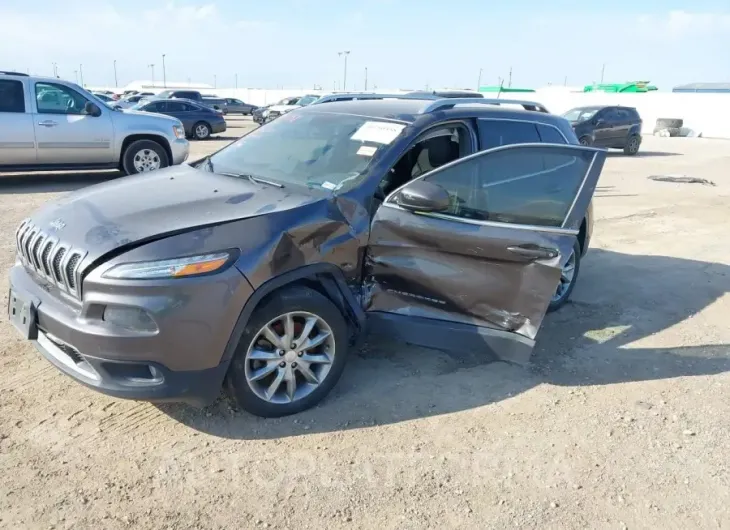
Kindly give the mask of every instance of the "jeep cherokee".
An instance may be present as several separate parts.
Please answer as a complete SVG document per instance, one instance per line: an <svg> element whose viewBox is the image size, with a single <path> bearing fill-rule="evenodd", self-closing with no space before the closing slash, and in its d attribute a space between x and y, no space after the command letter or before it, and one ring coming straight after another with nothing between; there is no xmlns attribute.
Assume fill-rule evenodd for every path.
<svg viewBox="0 0 730 530"><path fill-rule="evenodd" d="M566 302L590 239L590 202L605 159L605 150L580 146L567 120L542 111L508 108L509 101L462 99L425 100L396 98L315 105L292 111L194 164L95 185L46 205L18 227L17 260L10 272L9 315L16 327L55 366L78 381L113 396L154 401L181 401L202 405L214 400L223 384L241 407L256 415L271 417L295 413L315 405L333 388L343 370L350 348L366 329L417 344L446 349L477 350L496 359L527 362L545 312ZM527 101L523 108L540 109Z"/></svg>

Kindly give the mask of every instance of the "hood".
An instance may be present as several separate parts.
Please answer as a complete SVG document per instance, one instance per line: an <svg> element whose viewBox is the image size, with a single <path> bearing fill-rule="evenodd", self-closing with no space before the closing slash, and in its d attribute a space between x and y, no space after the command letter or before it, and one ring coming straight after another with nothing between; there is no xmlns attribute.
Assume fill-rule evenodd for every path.
<svg viewBox="0 0 730 530"><path fill-rule="evenodd" d="M316 201L316 197L266 185L253 183L246 179L224 176L206 172L184 165L150 173L124 177L105 183L89 187L65 196L60 200L46 204L30 218L35 226L77 249L87 252L92 261L115 249L204 226L208 226L295 208Z"/></svg>
<svg viewBox="0 0 730 530"><path fill-rule="evenodd" d="M270 110L282 112L285 112L300 107L297 105L274 105L267 108Z"/></svg>
<svg viewBox="0 0 730 530"><path fill-rule="evenodd" d="M131 109L127 108L123 108L121 114L125 116L142 116L148 119L158 119L162 121L166 121L171 123L171 125L176 124L181 122L176 118L163 114L152 112Z"/></svg>

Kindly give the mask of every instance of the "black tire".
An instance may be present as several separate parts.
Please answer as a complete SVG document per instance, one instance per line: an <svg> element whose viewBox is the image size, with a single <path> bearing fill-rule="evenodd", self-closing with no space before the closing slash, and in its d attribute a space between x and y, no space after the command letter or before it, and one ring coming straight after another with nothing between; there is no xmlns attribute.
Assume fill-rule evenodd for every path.
<svg viewBox="0 0 730 530"><path fill-rule="evenodd" d="M254 312L248 322L241 337L226 378L226 386L229 394L239 407L254 415L267 418L280 417L298 413L314 406L328 394L338 381L343 371L347 358L349 346L347 323L340 311L330 300L316 291L302 286L296 286L277 291L267 298ZM304 311L320 317L329 325L335 340L335 356L329 371L324 379L315 390L300 399L287 403L273 403L259 397L249 385L245 371L246 355L251 343L263 327L272 320L286 313L294 311Z"/></svg>
<svg viewBox="0 0 730 530"><path fill-rule="evenodd" d="M640 147L641 139L638 135L634 134L629 137L623 150L625 154L631 156L635 156L638 152Z"/></svg>
<svg viewBox="0 0 730 530"><path fill-rule="evenodd" d="M581 260L581 249L580 244L577 240L574 244L573 250L575 257L575 265L573 278L566 290L559 299L551 300L548 308L548 312L553 312L559 309L567 303L577 282L579 276Z"/></svg>
<svg viewBox="0 0 730 530"><path fill-rule="evenodd" d="M159 166L158 170L170 166L169 158L163 146L156 142L151 140L137 140L128 145L122 155L122 169L125 174L130 175L136 174L140 172L135 165L135 158L141 153L147 151L151 151L155 153L159 159Z"/></svg>
<svg viewBox="0 0 730 530"><path fill-rule="evenodd" d="M192 129L193 137L197 140L205 140L209 138L211 134L211 126L206 122L201 121L195 124Z"/></svg>
<svg viewBox="0 0 730 530"><path fill-rule="evenodd" d="M674 119L660 118L656 120L655 130L672 129L676 128L677 130L683 126L683 119Z"/></svg>
<svg viewBox="0 0 730 530"><path fill-rule="evenodd" d="M591 137L587 135L583 135L579 140L580 145L586 146L590 146L594 143Z"/></svg>

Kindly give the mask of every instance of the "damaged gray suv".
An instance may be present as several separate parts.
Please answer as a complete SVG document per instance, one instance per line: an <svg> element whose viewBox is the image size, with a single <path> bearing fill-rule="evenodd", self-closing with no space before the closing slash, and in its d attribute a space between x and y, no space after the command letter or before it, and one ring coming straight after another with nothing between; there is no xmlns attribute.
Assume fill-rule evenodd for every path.
<svg viewBox="0 0 730 530"><path fill-rule="evenodd" d="M579 145L568 122L534 103L499 100L388 98L378 100L338 102L301 108L265 125L201 161L149 174L122 178L76 192L42 208L17 228L17 262L10 272L9 317L18 329L56 368L96 390L122 398L209 404L224 386L243 409L266 418L291 414L314 406L335 386L356 339L368 331L435 348L481 351L486 356L514 362L527 362L545 312L566 303L591 235L591 199L605 159L605 151Z"/></svg>

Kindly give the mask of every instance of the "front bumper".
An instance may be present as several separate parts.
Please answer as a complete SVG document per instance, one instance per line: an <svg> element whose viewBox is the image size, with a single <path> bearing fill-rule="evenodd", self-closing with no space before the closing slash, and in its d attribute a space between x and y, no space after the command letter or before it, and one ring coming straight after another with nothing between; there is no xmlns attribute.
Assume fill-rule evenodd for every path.
<svg viewBox="0 0 730 530"><path fill-rule="evenodd" d="M188 140L183 138L184 139L176 139L170 143L171 152L172 156L171 165L179 165L186 161L189 155L190 147Z"/></svg>
<svg viewBox="0 0 730 530"><path fill-rule="evenodd" d="M193 282L142 287L132 286L128 289L91 287L77 306L71 301L65 301L19 263L10 270L10 289L20 299L32 302L35 326L27 336L42 355L60 370L77 381L105 394L121 398L151 401L175 401L200 406L210 403L218 396L230 359L226 354L228 342L243 304L251 292L250 285L235 267L221 273L216 282ZM157 327L156 331L140 331L116 326L101 317L105 307L138 307L150 314Z"/></svg>

